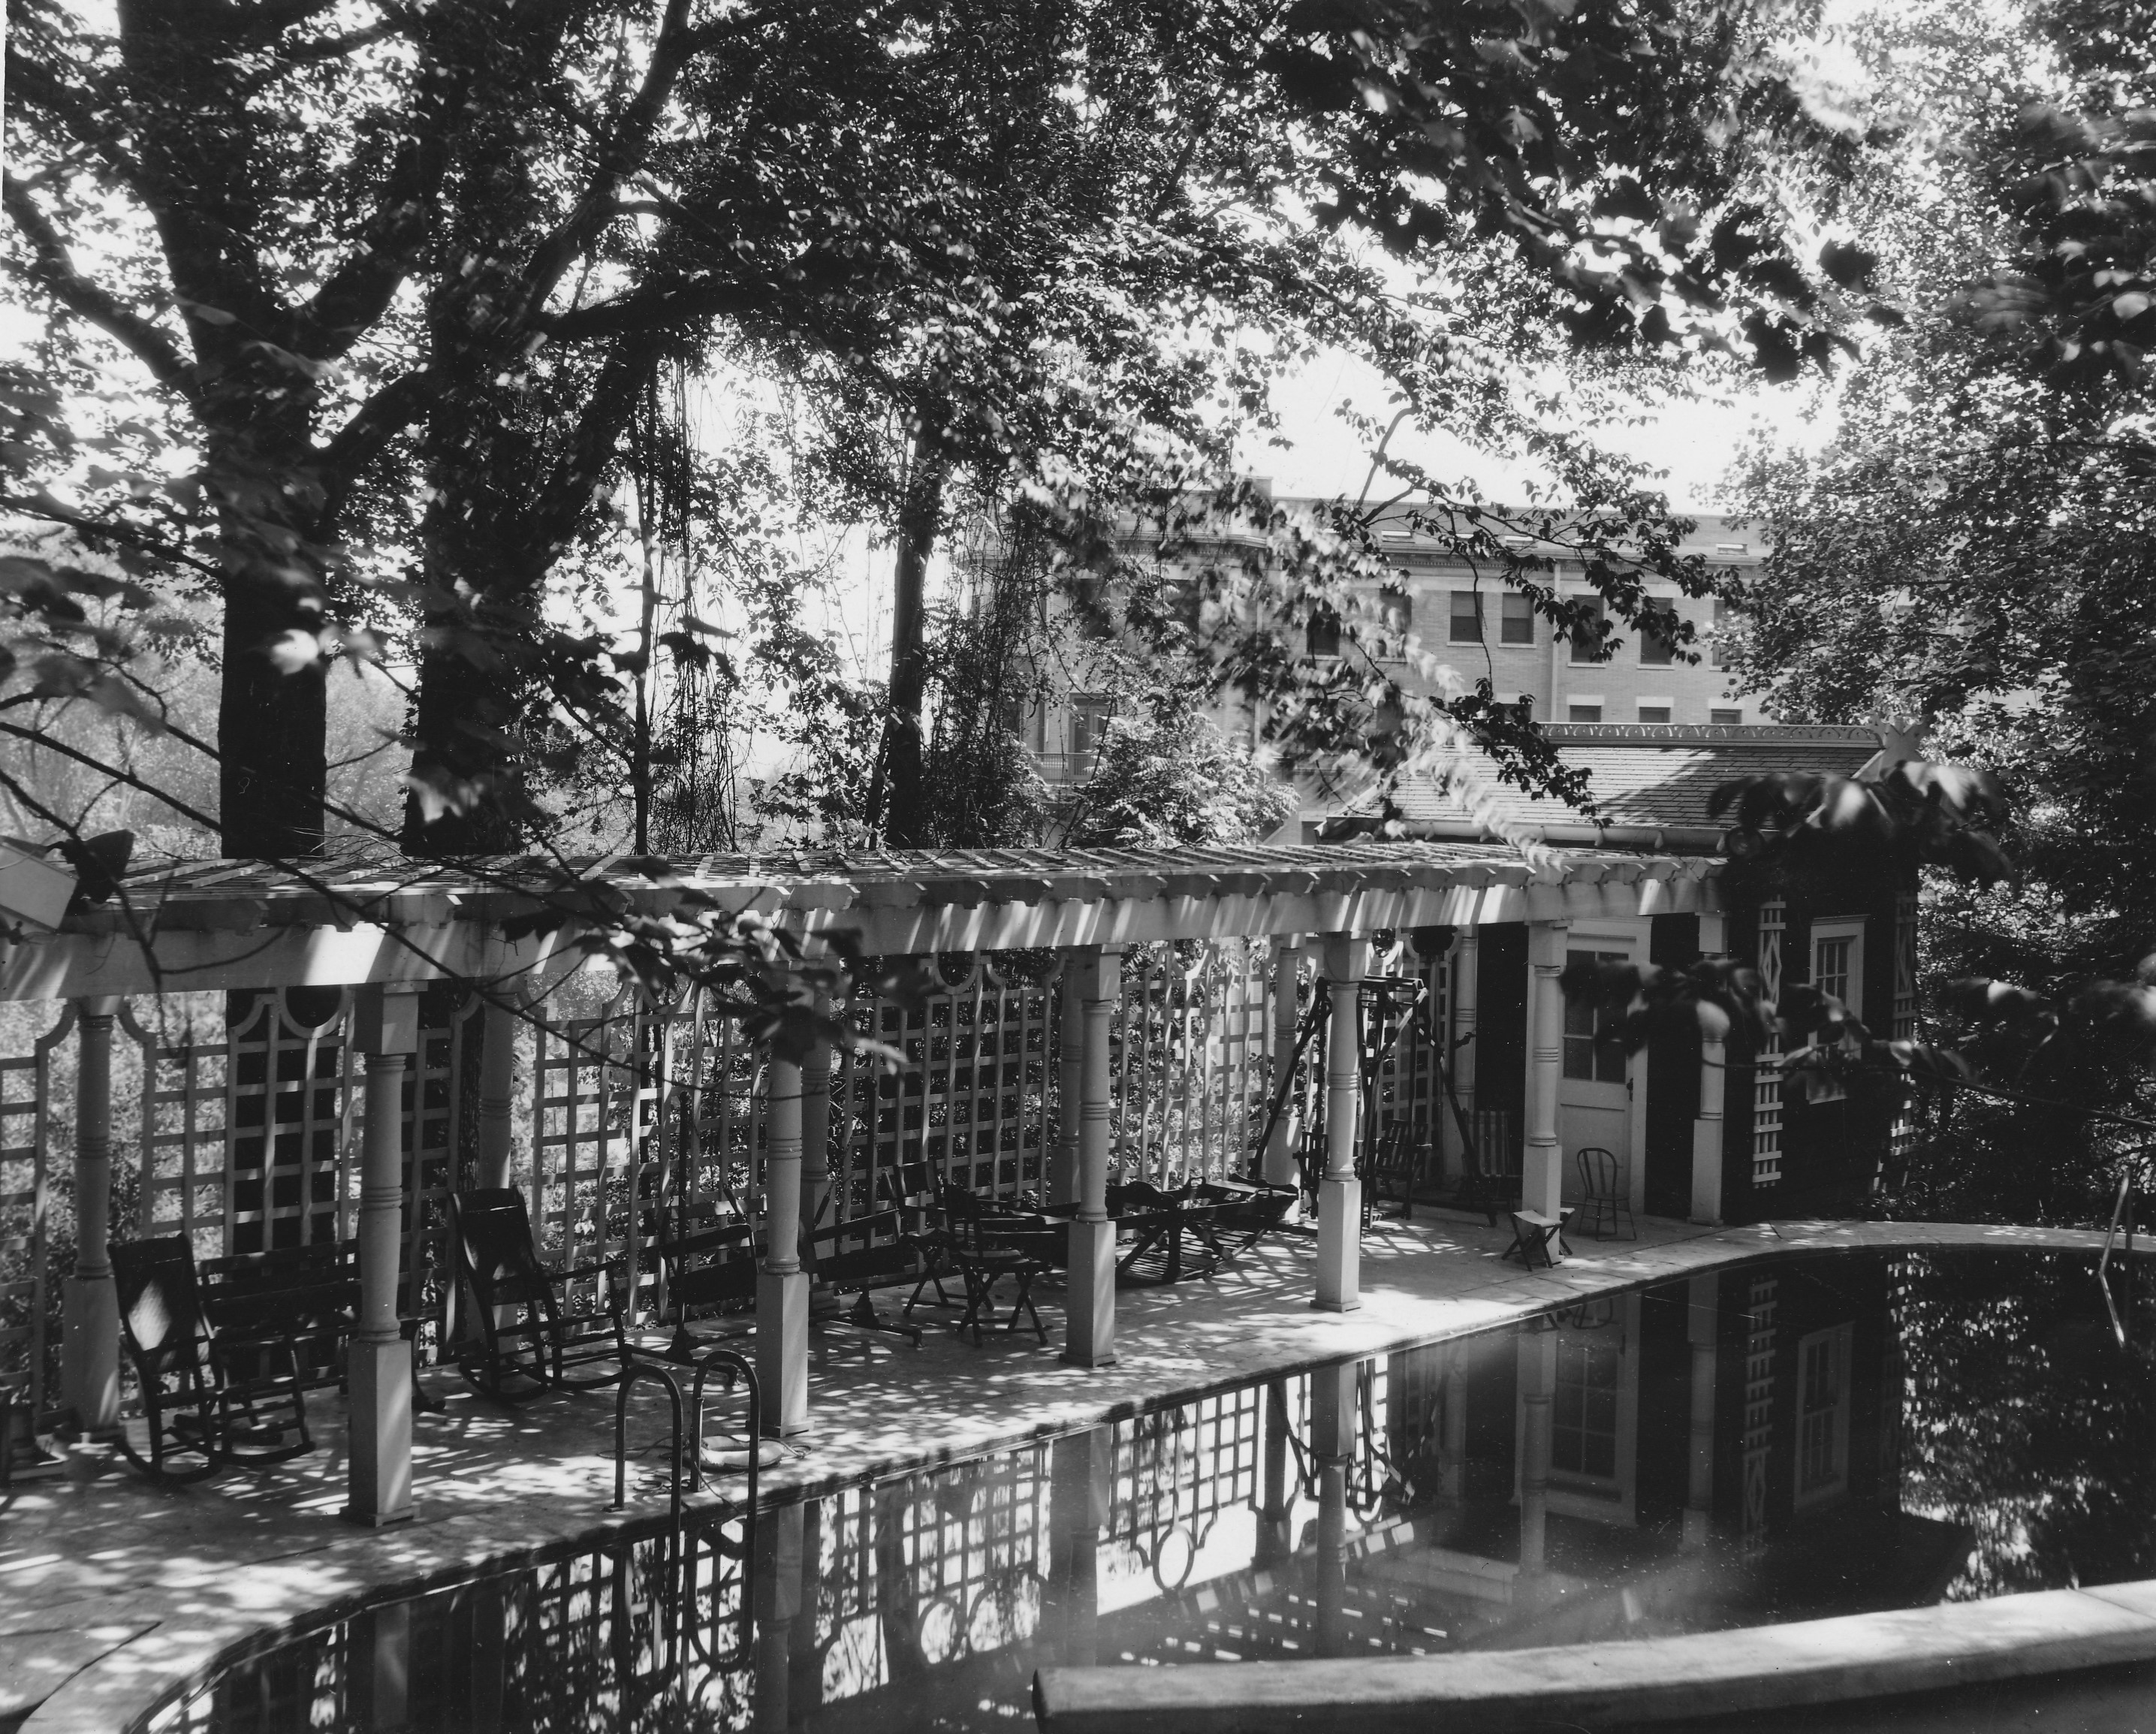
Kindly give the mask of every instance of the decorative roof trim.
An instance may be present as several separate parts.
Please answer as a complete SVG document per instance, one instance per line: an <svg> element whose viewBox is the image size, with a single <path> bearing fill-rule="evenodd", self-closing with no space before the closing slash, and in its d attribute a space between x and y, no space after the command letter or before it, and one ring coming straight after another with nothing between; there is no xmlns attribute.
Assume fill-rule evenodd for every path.
<svg viewBox="0 0 2156 1734"><path fill-rule="evenodd" d="M1707 745L1712 744L1788 746L1830 745L1878 748L1881 744L1880 731L1868 726L1810 724L1787 725L1670 724L1553 722L1543 725L1543 733L1558 745L1599 744L1641 746Z"/></svg>

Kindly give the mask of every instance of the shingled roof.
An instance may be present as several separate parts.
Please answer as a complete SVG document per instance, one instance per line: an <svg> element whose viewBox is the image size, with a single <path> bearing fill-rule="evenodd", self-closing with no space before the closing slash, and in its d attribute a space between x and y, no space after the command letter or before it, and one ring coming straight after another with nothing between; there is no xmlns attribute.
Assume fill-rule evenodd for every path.
<svg viewBox="0 0 2156 1734"><path fill-rule="evenodd" d="M1878 754L1882 739L1874 729L1854 726L1553 724L1545 729L1565 764L1586 771L1596 811L1592 819L1557 800L1505 785L1495 793L1494 815L1510 823L1539 832L1548 842L1600 841L1682 849L1712 848L1725 828L1707 810L1715 789L1738 778L1789 771L1851 776ZM1481 827L1463 804L1429 778L1404 783L1394 797L1402 817L1419 835L1481 835Z"/></svg>

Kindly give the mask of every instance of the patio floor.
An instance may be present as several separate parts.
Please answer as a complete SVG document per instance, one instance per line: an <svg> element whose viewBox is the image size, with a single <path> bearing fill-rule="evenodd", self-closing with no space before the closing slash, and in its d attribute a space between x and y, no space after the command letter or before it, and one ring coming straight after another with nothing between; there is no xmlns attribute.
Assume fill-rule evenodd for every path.
<svg viewBox="0 0 2156 1734"><path fill-rule="evenodd" d="M473 1396L451 1371L426 1375L448 1408L415 1424L416 1521L383 1531L364 1531L342 1521L345 1434L342 1402L322 1393L310 1405L319 1449L290 1463L167 1491L121 1468L20 1485L0 1509L0 1731L33 1708L23 1733L120 1729L233 1644L324 1607L591 1532L611 1523L613 1391L547 1398L509 1411ZM1215 1280L1120 1294L1117 1366L1086 1371L1060 1364L1061 1290L1044 1282L1039 1296L1051 1343L1000 1331L978 1351L923 1313L924 1346L835 1328L812 1337L811 1432L766 1461L764 1489L814 1491L1115 1417L1250 1377L1468 1332L1576 1296L1675 1278L1763 1253L1814 1248L1937 1244L2095 1247L2101 1237L2067 1231L1943 1224L1793 1223L1717 1229L1645 1220L1637 1241L1584 1242L1557 1271L1527 1273L1499 1259L1509 1235L1470 1221L1375 1224L1363 1243L1361 1310L1343 1315L1312 1310L1314 1242L1279 1235ZM665 1509L662 1450L633 1459L630 1519ZM660 1434L664 1400L648 1385L632 1400L631 1451Z"/></svg>

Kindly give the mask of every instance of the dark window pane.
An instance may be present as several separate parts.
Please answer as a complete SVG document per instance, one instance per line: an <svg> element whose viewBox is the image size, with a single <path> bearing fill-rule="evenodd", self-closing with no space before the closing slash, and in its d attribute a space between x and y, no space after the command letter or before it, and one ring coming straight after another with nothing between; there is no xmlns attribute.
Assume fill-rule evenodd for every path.
<svg viewBox="0 0 2156 1734"><path fill-rule="evenodd" d="M1502 598L1501 623L1501 642L1508 644L1532 644L1535 642L1533 608L1530 599L1524 595L1508 592Z"/></svg>
<svg viewBox="0 0 2156 1734"><path fill-rule="evenodd" d="M1479 643L1483 637L1480 595L1474 592L1453 591L1450 594L1450 640L1455 643Z"/></svg>

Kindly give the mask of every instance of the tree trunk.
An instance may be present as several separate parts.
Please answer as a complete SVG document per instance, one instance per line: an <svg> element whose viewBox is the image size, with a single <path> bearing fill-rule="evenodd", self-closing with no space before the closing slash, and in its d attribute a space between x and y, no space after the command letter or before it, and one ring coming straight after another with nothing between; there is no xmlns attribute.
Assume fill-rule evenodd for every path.
<svg viewBox="0 0 2156 1734"><path fill-rule="evenodd" d="M927 683L925 577L940 523L945 469L931 451L931 435L925 430L916 440L909 488L900 512L895 569L893 625L885 757L888 793L884 834L890 846L902 849L926 848L933 840L924 781L923 711Z"/></svg>

